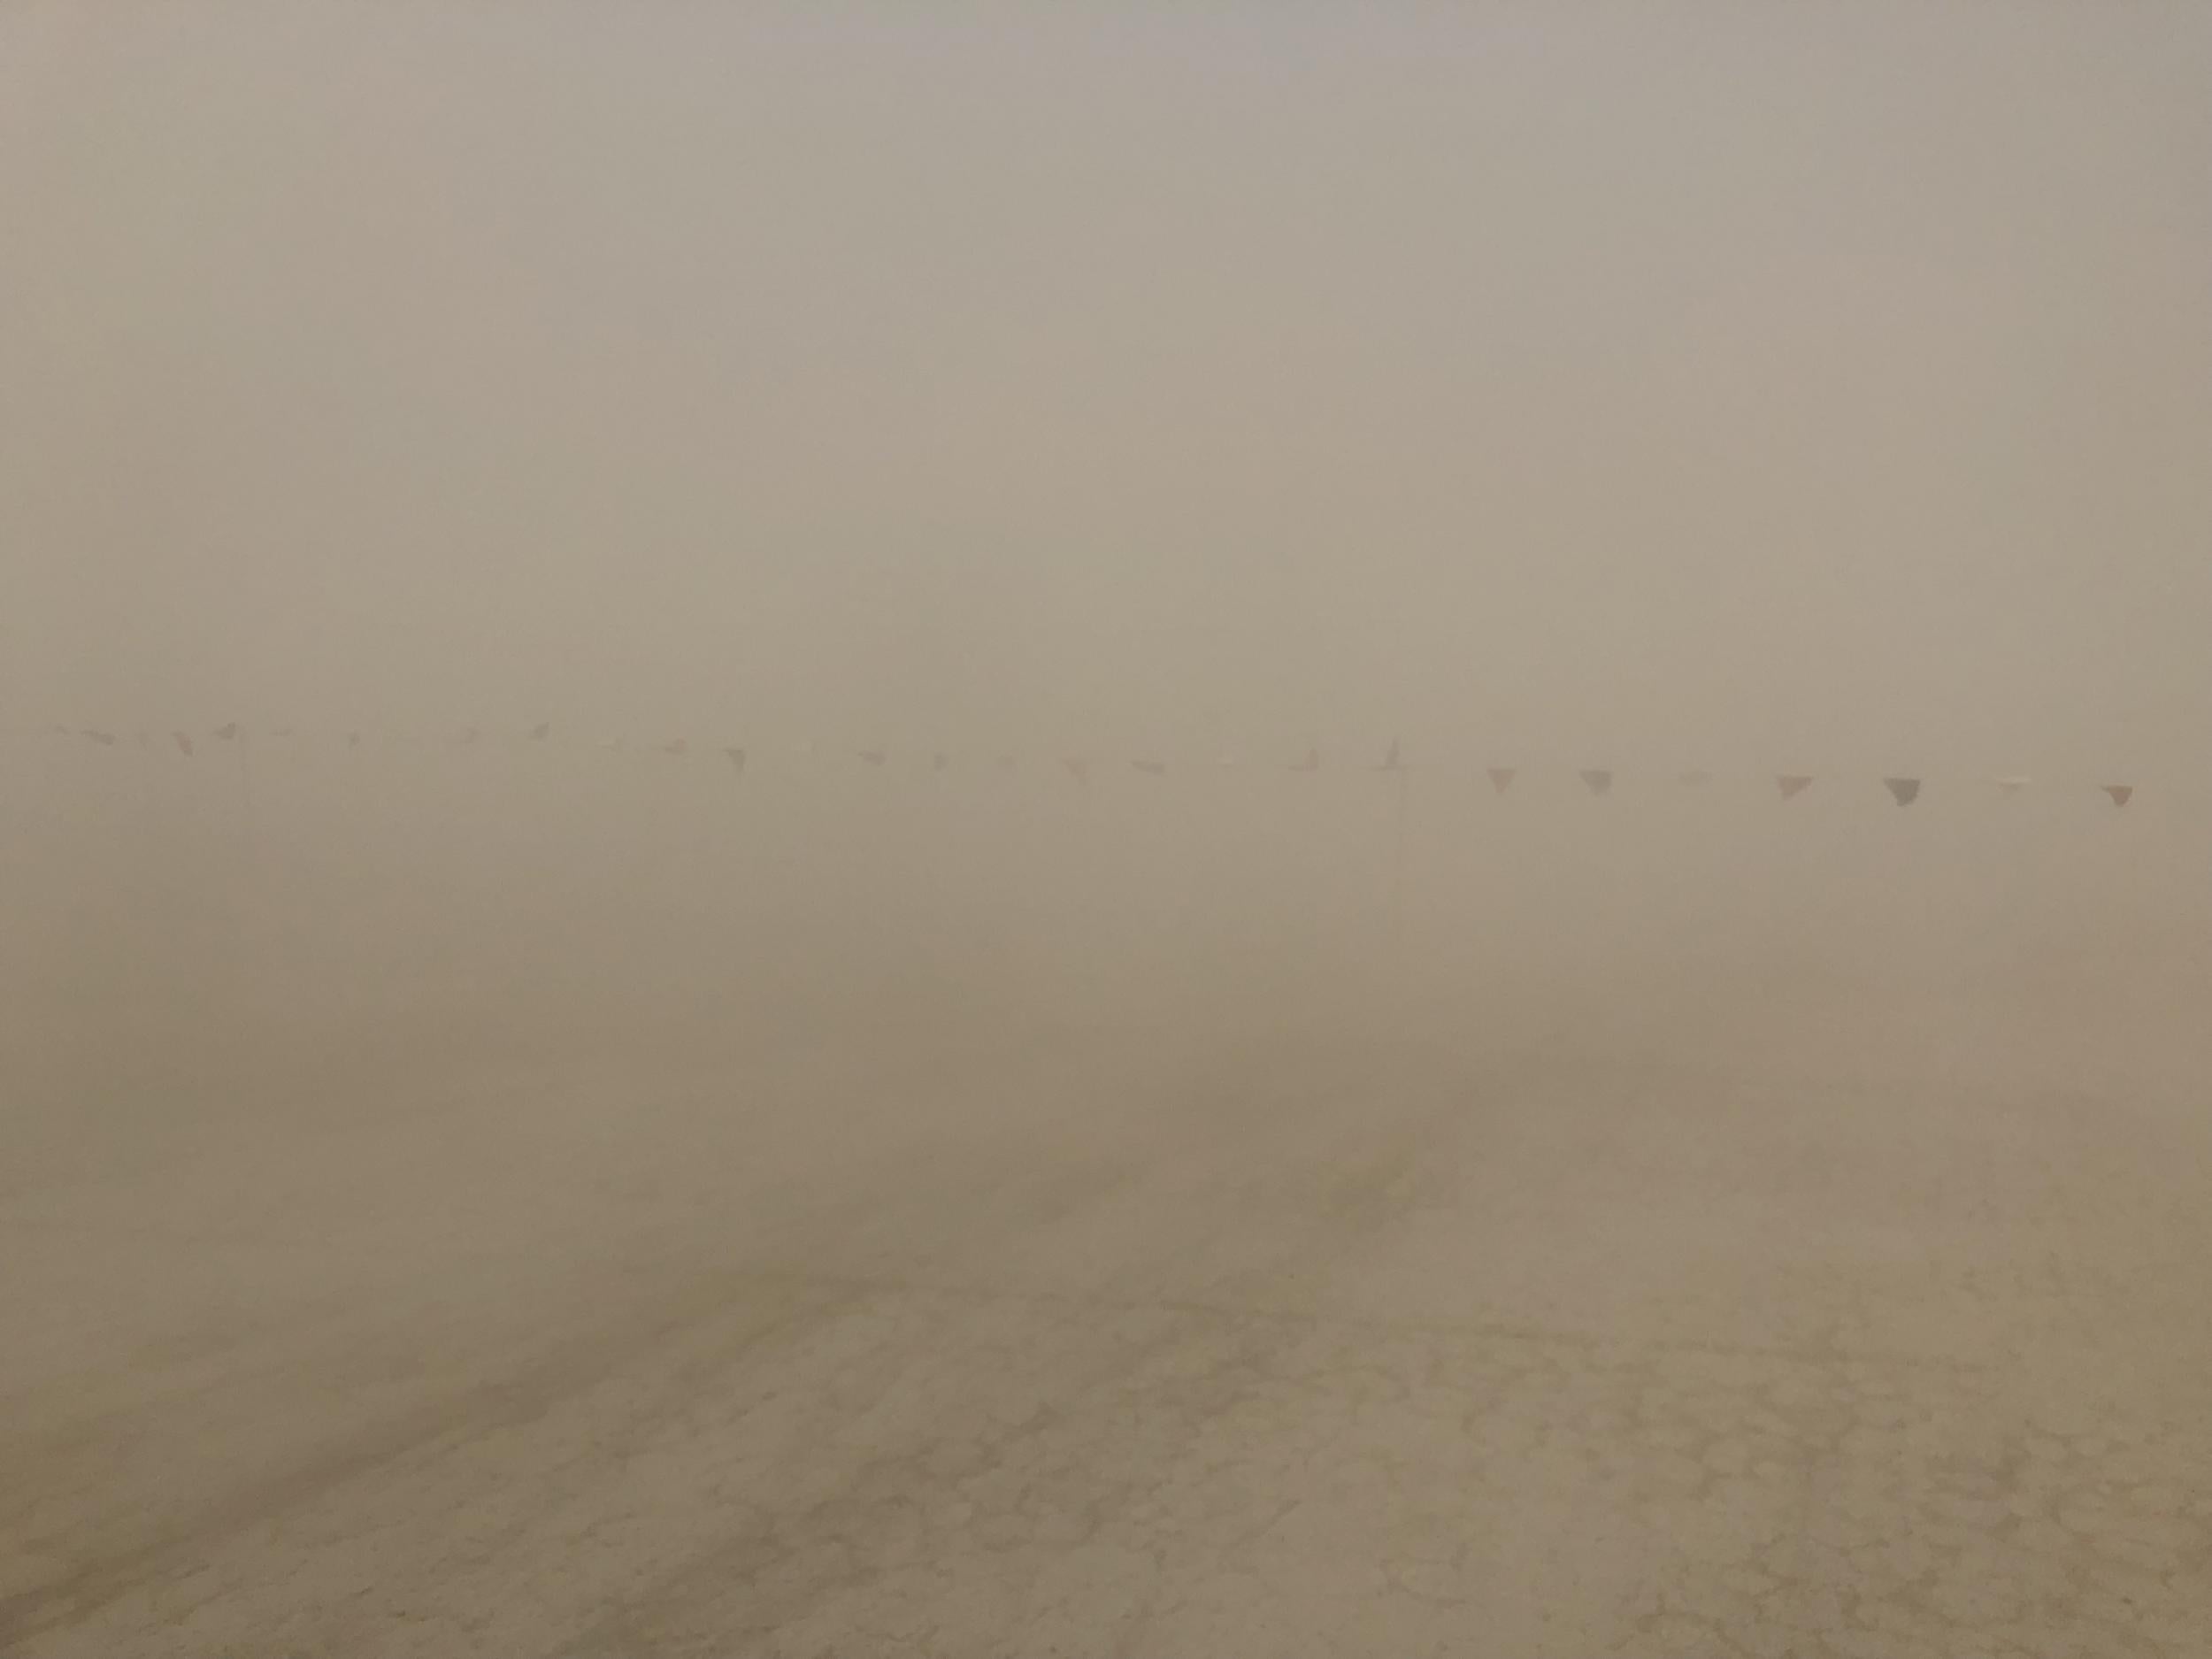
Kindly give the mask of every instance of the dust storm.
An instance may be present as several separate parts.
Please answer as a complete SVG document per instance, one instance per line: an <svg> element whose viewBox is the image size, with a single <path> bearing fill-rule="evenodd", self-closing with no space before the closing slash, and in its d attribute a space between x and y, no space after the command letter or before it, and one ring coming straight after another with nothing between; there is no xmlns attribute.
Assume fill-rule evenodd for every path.
<svg viewBox="0 0 2212 1659"><path fill-rule="evenodd" d="M2212 622L2212 31L2190 6L1002 9L273 6L16 7L0 49L0 1633L9 1655L2187 1655L2212 1627L2208 986Z"/></svg>

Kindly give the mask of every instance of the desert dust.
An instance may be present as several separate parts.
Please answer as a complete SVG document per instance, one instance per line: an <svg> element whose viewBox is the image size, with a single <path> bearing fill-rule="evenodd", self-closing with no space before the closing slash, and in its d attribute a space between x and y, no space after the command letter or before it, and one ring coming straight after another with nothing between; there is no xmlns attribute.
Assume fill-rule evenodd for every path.
<svg viewBox="0 0 2212 1659"><path fill-rule="evenodd" d="M13 8L0 32L0 1651L22 1659L984 1655L2185 1659L2212 1642L2212 860L2211 29L2187 6L1006 10L254 7Z"/></svg>

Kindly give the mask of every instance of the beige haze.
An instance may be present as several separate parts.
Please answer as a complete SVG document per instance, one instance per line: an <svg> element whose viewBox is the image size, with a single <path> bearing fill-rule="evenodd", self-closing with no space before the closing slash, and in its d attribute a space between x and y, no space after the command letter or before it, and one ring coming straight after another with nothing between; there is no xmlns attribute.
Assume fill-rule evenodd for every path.
<svg viewBox="0 0 2212 1659"><path fill-rule="evenodd" d="M0 1653L24 1656L1125 1655L2183 1658L2212 1632L2212 1122L2204 1102L2212 803L2212 14L2196 4L1670 4L1170 7L50 4L0 15Z"/></svg>

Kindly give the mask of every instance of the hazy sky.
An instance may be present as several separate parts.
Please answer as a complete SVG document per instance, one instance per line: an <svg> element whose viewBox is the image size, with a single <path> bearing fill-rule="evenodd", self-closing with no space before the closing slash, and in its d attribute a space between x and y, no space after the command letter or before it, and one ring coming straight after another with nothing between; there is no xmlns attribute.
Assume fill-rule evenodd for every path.
<svg viewBox="0 0 2212 1659"><path fill-rule="evenodd" d="M2212 726L2212 11L2198 4L1860 4L1123 8L180 4L11 6L0 18L0 690L10 726L50 720L415 726L556 721L703 738L1294 751L1308 741L1610 762L2022 767L2200 777Z"/></svg>

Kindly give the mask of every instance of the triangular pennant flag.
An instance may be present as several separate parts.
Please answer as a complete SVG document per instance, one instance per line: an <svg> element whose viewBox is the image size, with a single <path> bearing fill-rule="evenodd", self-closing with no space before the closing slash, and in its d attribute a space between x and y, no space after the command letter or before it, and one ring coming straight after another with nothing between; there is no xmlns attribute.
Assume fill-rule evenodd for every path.
<svg viewBox="0 0 2212 1659"><path fill-rule="evenodd" d="M1400 741L1394 739L1379 770L1388 772L1402 771L1402 764Z"/></svg>
<svg viewBox="0 0 2212 1659"><path fill-rule="evenodd" d="M1300 772L1317 772L1320 767L1320 755L1317 747L1310 748L1304 758L1292 764L1290 771Z"/></svg>
<svg viewBox="0 0 2212 1659"><path fill-rule="evenodd" d="M1512 785L1517 774L1517 767L1491 767L1486 769L1487 774L1496 794L1502 796Z"/></svg>
<svg viewBox="0 0 2212 1659"><path fill-rule="evenodd" d="M2134 792L2134 786L2108 784L2101 787L2102 790L2111 800L2116 807L2125 807Z"/></svg>
<svg viewBox="0 0 2212 1659"><path fill-rule="evenodd" d="M188 734L181 730L173 733L173 739L177 748L182 755L188 757L192 757L195 751L192 741Z"/></svg>
<svg viewBox="0 0 2212 1659"><path fill-rule="evenodd" d="M1135 769L1151 775L1164 775L1167 769L1164 763L1154 760L1136 759L1132 764Z"/></svg>
<svg viewBox="0 0 2212 1659"><path fill-rule="evenodd" d="M1068 757L1064 759L1064 765L1071 776L1079 783L1087 782L1089 762L1080 757Z"/></svg>
<svg viewBox="0 0 2212 1659"><path fill-rule="evenodd" d="M1899 807L1907 807L1914 803L1921 790L1921 779L1891 777L1883 780Z"/></svg>
<svg viewBox="0 0 2212 1659"><path fill-rule="evenodd" d="M541 723L533 728L529 734L533 741L545 741L549 736L551 727L549 722Z"/></svg>
<svg viewBox="0 0 2212 1659"><path fill-rule="evenodd" d="M741 748L731 747L725 749L726 755L731 764L733 772L741 775L745 768L747 758L747 751Z"/></svg>
<svg viewBox="0 0 2212 1659"><path fill-rule="evenodd" d="M1579 774L1586 785L1593 795L1601 796L1609 794L1614 780L1614 772L1609 769L1583 769Z"/></svg>
<svg viewBox="0 0 2212 1659"><path fill-rule="evenodd" d="M1693 770L1679 773L1678 781L1683 787L1694 788L1706 787L1711 782L1712 773L1701 770Z"/></svg>
<svg viewBox="0 0 2212 1659"><path fill-rule="evenodd" d="M1810 787L1814 780L1809 775L1778 775L1777 783L1782 800L1789 800Z"/></svg>
<svg viewBox="0 0 2212 1659"><path fill-rule="evenodd" d="M864 763L872 766L882 767L887 762L887 757L885 751L875 749L859 751L859 757Z"/></svg>
<svg viewBox="0 0 2212 1659"><path fill-rule="evenodd" d="M216 730L214 734L219 741L235 741L242 735L242 728L238 723L233 721Z"/></svg>

